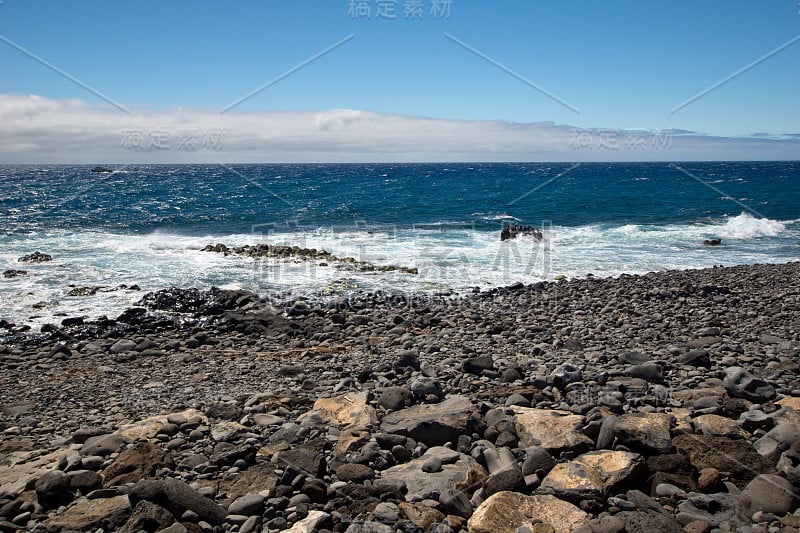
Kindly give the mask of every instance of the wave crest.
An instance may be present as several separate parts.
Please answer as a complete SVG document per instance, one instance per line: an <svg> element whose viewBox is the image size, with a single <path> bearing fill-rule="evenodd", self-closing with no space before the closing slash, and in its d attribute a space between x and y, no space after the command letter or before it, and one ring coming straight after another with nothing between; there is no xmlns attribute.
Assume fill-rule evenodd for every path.
<svg viewBox="0 0 800 533"><path fill-rule="evenodd" d="M729 217L718 231L720 237L734 239L752 239L760 237L774 237L785 231L787 227L785 223L780 221L766 218L757 218L746 212L743 212L739 215Z"/></svg>

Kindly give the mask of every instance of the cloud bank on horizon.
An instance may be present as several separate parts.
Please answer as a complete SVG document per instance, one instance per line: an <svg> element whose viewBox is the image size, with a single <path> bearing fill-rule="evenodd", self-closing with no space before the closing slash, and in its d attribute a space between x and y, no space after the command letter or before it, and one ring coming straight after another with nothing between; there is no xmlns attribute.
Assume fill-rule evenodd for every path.
<svg viewBox="0 0 800 533"><path fill-rule="evenodd" d="M0 94L0 162L9 164L102 163L327 163L365 162L642 161L737 160L800 160L800 133L758 133L748 137L722 137L681 130L649 131L575 127L547 122L515 123L502 121L441 119L344 109L321 111L257 111L221 113L217 110L184 108L124 112L109 105L98 105L78 99L59 100L33 95Z"/></svg>

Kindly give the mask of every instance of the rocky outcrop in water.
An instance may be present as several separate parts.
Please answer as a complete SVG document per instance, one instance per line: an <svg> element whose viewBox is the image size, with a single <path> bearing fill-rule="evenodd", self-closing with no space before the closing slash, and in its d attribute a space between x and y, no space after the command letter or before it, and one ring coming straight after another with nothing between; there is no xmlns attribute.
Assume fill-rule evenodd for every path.
<svg viewBox="0 0 800 533"><path fill-rule="evenodd" d="M48 254L43 253L36 251L31 254L27 254L19 258L17 262L34 263L39 263L52 261L52 256Z"/></svg>
<svg viewBox="0 0 800 533"><path fill-rule="evenodd" d="M303 260L315 260L322 261L321 266L328 266L328 263L334 263L335 268L365 272L401 272L411 274L418 274L418 268L389 265L376 265L349 257L339 258L324 250L302 248L295 246L288 246L261 244L257 245L248 245L237 247L229 247L223 244L205 246L201 251L221 253L225 255L233 254L253 258L275 258L284 259L291 258Z"/></svg>
<svg viewBox="0 0 800 533"><path fill-rule="evenodd" d="M502 229L500 237L502 241L514 239L520 236L530 236L537 240L542 240L543 236L542 231L532 226L510 225L512 226L507 226Z"/></svg>

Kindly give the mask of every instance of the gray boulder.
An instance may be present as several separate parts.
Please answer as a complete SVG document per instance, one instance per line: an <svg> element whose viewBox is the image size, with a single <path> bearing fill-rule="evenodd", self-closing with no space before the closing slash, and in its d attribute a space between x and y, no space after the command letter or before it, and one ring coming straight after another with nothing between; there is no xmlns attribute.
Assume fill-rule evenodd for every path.
<svg viewBox="0 0 800 533"><path fill-rule="evenodd" d="M780 516L795 511L800 503L794 487L785 478L772 474L763 474L754 478L741 493L739 497L739 503L745 513L749 516L759 511Z"/></svg>
<svg viewBox="0 0 800 533"><path fill-rule="evenodd" d="M381 425L381 430L387 433L394 433L410 437L429 446L435 446L450 442L456 442L460 434L472 434L477 414L474 407L468 398L461 396L454 396L438 404L428 404L415 406L391 413L385 416Z"/></svg>
<svg viewBox="0 0 800 533"><path fill-rule="evenodd" d="M184 482L173 478L166 478L162 480L142 480L131 486L128 496L133 506L144 500L154 503L169 510L175 517L179 518L187 511L192 511L202 519L213 525L218 525L224 523L227 513L223 508L210 499L205 497Z"/></svg>
<svg viewBox="0 0 800 533"><path fill-rule="evenodd" d="M740 367L729 367L725 372L725 377L723 381L723 385L730 396L737 398L743 398L753 402L762 403L772 400L775 396L775 391L774 387L765 381L755 376L747 370Z"/></svg>

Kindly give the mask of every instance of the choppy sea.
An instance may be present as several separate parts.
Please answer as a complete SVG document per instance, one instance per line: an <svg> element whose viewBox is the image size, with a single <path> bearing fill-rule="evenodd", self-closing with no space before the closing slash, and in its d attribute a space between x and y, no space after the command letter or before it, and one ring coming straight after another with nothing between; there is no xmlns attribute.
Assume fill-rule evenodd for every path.
<svg viewBox="0 0 800 533"><path fill-rule="evenodd" d="M723 265L788 262L800 259L800 162L516 164L112 165L110 174L92 172L92 166L0 166L0 270L19 269L28 273L14 278L0 277L0 318L19 323L57 322L62 316L115 316L148 291L171 286L245 288L265 296L326 298L373 290L434 293L462 293L515 283L592 275L604 277L669 269L689 269ZM315 248L379 265L417 267L417 275L399 272L356 272L294 259L252 259L199 251L211 242L232 245L265 243ZM532 225L544 231L542 242L529 237L501 242L499 236L503 225ZM37 264L20 263L17 258L35 251L51 254L53 261ZM94 295L70 296L86 286L95 288ZM720 246L704 246L703 239L721 238ZM122 285L138 285L142 291L114 290Z"/></svg>

